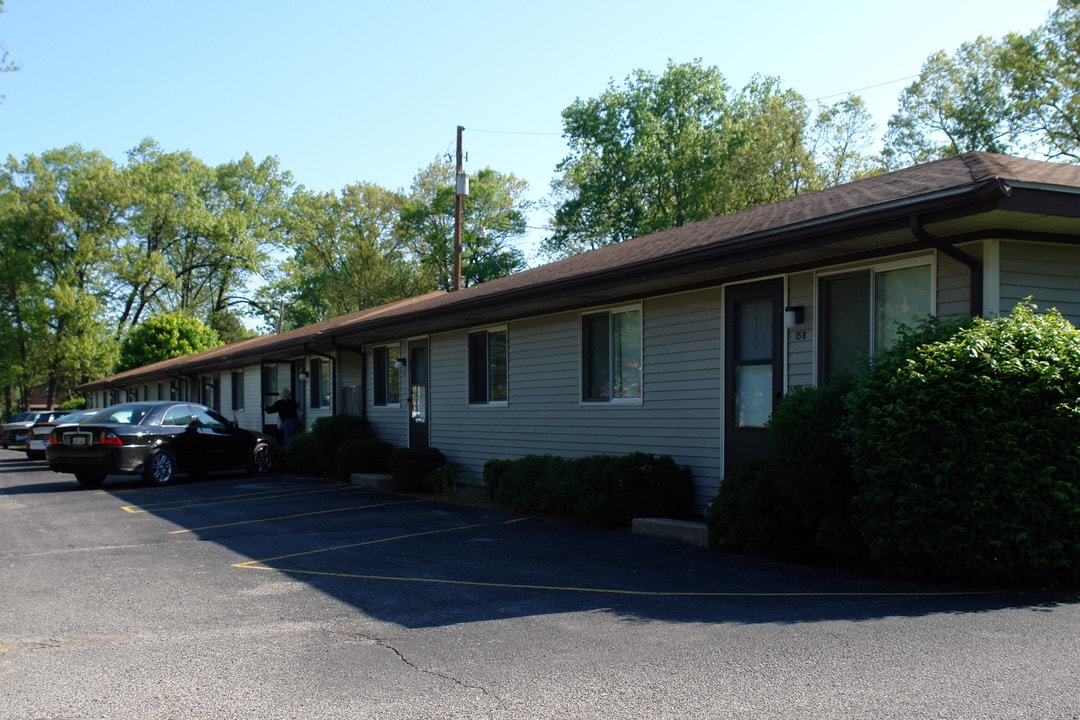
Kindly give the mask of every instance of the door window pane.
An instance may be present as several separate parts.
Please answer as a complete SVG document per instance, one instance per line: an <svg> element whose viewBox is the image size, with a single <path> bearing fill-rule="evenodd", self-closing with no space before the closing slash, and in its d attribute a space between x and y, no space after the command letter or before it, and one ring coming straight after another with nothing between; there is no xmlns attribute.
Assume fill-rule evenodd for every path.
<svg viewBox="0 0 1080 720"><path fill-rule="evenodd" d="M772 301L767 298L738 302L736 306L736 358L737 362L772 360Z"/></svg>
<svg viewBox="0 0 1080 720"><path fill-rule="evenodd" d="M772 388L773 368L771 364L735 366L735 425L740 428L755 427L765 427L772 411Z"/></svg>

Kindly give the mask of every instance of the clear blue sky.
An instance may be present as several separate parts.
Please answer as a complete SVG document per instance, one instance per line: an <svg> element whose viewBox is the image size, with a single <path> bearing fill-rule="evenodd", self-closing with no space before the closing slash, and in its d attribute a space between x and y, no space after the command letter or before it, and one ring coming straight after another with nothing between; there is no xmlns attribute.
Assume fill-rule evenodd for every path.
<svg viewBox="0 0 1080 720"><path fill-rule="evenodd" d="M154 137L167 151L186 150L213 165L251 154L257 159L272 155L305 187L322 192L365 180L393 189L407 188L417 170L454 149L456 126L464 125L468 172L488 166L527 179L534 199L546 197L556 164L566 155L560 112L577 98L593 97L640 67L660 74L669 60L717 66L733 87L740 88L755 74L773 75L809 99L832 101L856 90L867 100L882 133L899 94L933 51L951 52L981 34L999 38L1010 31L1027 32L1047 19L1053 0L908 0L900 4L862 0L557 0L553 2L383 0L7 0L0 21L0 41L22 71L0 75L0 157L34 154L76 143L119 160L143 138ZM528 251L543 233L536 229L522 247ZM530 224L542 226L547 214L537 211Z"/></svg>

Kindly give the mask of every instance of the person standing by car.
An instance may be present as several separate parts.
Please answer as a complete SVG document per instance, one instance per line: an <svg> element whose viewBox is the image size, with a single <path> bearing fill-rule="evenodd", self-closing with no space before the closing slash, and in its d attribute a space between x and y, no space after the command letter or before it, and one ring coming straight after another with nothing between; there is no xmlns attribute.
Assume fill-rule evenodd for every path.
<svg viewBox="0 0 1080 720"><path fill-rule="evenodd" d="M287 446L292 436L296 433L298 426L298 404L292 399L291 392L287 389L283 389L280 394L280 398L271 405L264 408L265 413L277 413L283 429L283 445Z"/></svg>

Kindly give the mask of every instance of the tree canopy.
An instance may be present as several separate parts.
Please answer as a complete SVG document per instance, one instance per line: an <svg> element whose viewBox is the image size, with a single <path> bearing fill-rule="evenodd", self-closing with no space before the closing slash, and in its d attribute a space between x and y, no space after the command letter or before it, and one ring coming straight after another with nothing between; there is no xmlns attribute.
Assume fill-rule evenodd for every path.
<svg viewBox="0 0 1080 720"><path fill-rule="evenodd" d="M149 317L127 334L121 347L118 372L214 348L222 344L217 332L197 319L179 311Z"/></svg>

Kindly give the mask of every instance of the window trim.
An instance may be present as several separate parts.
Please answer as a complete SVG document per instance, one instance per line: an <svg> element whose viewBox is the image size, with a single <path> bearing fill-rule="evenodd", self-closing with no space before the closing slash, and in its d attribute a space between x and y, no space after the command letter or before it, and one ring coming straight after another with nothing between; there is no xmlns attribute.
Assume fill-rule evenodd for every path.
<svg viewBox="0 0 1080 720"><path fill-rule="evenodd" d="M579 367L579 405L586 407L639 406L643 404L645 371L644 352L644 336L645 322L643 304L639 302L603 308L580 311L578 321L579 343L578 363ZM613 327L611 320L614 315L637 311L640 320L637 339L637 346L641 357L639 371L639 390L637 395L632 397L616 397L614 391L615 375L613 366L614 360L612 337ZM608 319L608 397L604 399L590 399L587 395L587 377L588 371L585 323L585 318L606 315Z"/></svg>
<svg viewBox="0 0 1080 720"><path fill-rule="evenodd" d="M509 334L507 324L470 330L466 334L466 404L471 407L505 407L509 405ZM491 399L492 381L490 372L491 362L491 334L501 334L505 336L503 345L505 353L506 379L506 397L502 399ZM484 335L484 345L485 355L484 400L474 399L474 386L473 337Z"/></svg>

